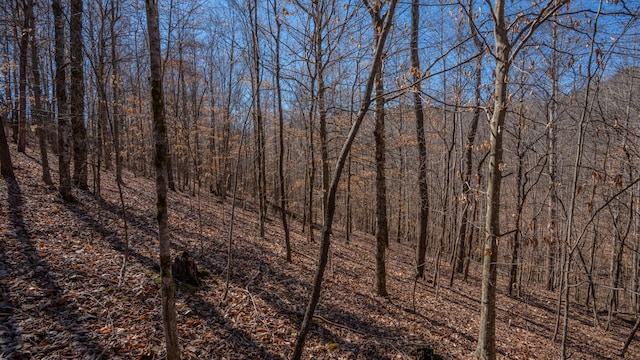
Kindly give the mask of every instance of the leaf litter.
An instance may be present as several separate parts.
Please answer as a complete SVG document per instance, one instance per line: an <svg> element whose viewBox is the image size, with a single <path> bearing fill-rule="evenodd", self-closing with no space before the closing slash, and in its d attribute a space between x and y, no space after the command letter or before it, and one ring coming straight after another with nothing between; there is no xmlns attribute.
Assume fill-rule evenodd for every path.
<svg viewBox="0 0 640 360"><path fill-rule="evenodd" d="M112 173L102 172L102 200L74 188L75 204L64 204L55 191L42 185L36 155L28 149L26 154L14 153L17 182L0 179L0 359L163 359L164 346L157 261L158 251L153 180L124 172L124 191L129 227L130 260L122 286L118 286L125 245L117 187ZM178 284L176 303L181 350L185 359L284 359L290 357L312 285L319 242L309 243L298 222L292 225L293 263L284 262L283 236L277 214L270 214L265 238L258 237L258 217L250 209L236 208L236 217L231 290L226 301L221 303L225 277L226 251L231 205L202 192L198 215L197 199L185 193L170 193L169 217L174 255L186 250L195 255L197 265L208 273L197 290ZM321 299L305 349L305 359L413 359L416 347L429 346L444 359L468 359L475 348L479 317L480 265L473 264L468 282L457 279L452 288L442 285L437 292L428 280L417 283L414 313L412 306L413 276L413 248L407 244L391 243L387 258L389 299L378 297L372 291L374 269L374 236L360 232L354 232L348 245L342 230L334 230L330 265L325 277ZM499 357L507 359L559 359L560 343L551 341L555 319L556 294L531 287L518 299L509 298L499 290L496 333ZM596 359L616 357L632 325L616 318L611 331L593 328L589 310L573 302L570 322L569 351L573 358ZM640 345L635 341L628 350L628 358L640 358ZM445 265L441 277L451 270Z"/></svg>

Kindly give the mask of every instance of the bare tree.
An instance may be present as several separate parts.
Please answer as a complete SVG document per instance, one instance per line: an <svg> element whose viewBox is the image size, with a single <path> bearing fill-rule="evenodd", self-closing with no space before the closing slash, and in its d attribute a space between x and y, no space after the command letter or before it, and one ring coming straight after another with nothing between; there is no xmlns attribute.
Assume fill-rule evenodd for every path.
<svg viewBox="0 0 640 360"><path fill-rule="evenodd" d="M504 165L503 160L503 132L506 114L509 103L507 88L509 72L513 60L531 37L537 28L567 2L566 0L557 1L551 0L541 5L540 11L528 17L518 17L518 21L523 22L513 39L509 38L509 28L513 25L508 23L505 11L506 0L496 0L491 9L491 14L494 22L493 33L495 42L493 52L495 63L494 75L495 75L493 96L494 100L490 125L490 148L488 169L489 173L487 184L487 203L485 223L485 242L483 252L483 267L480 326L476 351L474 356L481 359L496 359L496 340L495 336L497 261L498 257L497 238L501 236L500 227L500 190Z"/></svg>
<svg viewBox="0 0 640 360"><path fill-rule="evenodd" d="M160 39L158 5L157 0L146 0L147 25L149 38L149 50L151 74L151 90L155 147L154 160L156 175L157 211L158 233L160 252L161 287L162 297L162 312L166 343L167 359L174 360L180 359L180 352L176 320L175 299L175 286L172 274L170 241L168 224L167 201L167 166L168 148L167 131L164 110L164 106L160 49Z"/></svg>

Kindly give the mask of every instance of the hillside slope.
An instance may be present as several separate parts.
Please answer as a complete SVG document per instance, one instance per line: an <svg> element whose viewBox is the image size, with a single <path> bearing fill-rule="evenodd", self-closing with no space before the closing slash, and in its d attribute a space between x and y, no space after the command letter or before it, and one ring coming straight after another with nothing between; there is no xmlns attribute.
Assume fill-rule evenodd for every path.
<svg viewBox="0 0 640 360"><path fill-rule="evenodd" d="M162 358L163 346L157 266L157 248L153 181L126 174L124 192L127 207L130 261L123 279L119 279L126 245L117 189L112 174L103 174L103 201L97 201L93 195L75 190L76 204L64 204L54 189L45 188L39 178L38 154L13 152L17 181L0 180L0 358L15 359L155 359ZM226 254L231 207L203 194L202 200L173 192L169 199L172 240L175 253L186 250L195 256L199 266L209 272L200 289L178 286L177 305L180 340L185 359L284 359L290 355L311 286L318 243L308 243L299 223L293 223L292 243L295 251L292 264L284 262L283 238L277 217L272 214L264 240L258 234L257 216L249 210L237 209L232 250L232 281L228 299L221 303L227 262ZM336 230L316 323L304 351L307 358L334 359L414 359L416 347L431 347L445 359L467 358L474 348L479 314L479 267L475 263L468 283L457 280L452 288L441 287L438 291L428 283L417 283L414 313L413 308L413 251L409 245L392 243L388 255L389 300L375 296L371 290L374 268L374 237L356 232L351 243L345 245L343 233ZM551 340L555 322L556 294L528 288L520 300L498 294L497 340L500 357L508 359L558 359L560 345ZM591 318L581 305L573 304L569 351L574 359L616 358L632 325L617 319L611 332L593 328ZM629 349L628 358L640 358L640 341L636 339ZM442 278L448 278L449 266L444 264Z"/></svg>

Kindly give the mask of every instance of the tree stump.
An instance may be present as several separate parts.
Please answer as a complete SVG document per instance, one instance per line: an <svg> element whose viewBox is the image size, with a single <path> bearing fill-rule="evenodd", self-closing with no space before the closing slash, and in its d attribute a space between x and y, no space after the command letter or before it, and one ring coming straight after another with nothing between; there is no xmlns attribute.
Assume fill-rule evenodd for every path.
<svg viewBox="0 0 640 360"><path fill-rule="evenodd" d="M198 276L197 267L195 262L188 252L184 251L180 256L176 257L173 266L173 274L174 278L182 282L196 287L200 285L200 282Z"/></svg>
<svg viewBox="0 0 640 360"><path fill-rule="evenodd" d="M416 349L416 360L442 360L442 357L434 353L433 349L432 349L427 345L419 345Z"/></svg>

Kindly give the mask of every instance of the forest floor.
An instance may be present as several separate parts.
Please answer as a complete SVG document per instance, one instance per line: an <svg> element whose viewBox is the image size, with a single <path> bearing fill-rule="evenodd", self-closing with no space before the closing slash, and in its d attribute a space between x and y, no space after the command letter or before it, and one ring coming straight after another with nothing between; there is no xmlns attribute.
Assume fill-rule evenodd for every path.
<svg viewBox="0 0 640 360"><path fill-rule="evenodd" d="M155 221L155 188L153 179L137 178L125 171L123 191L127 209L129 252L129 264L122 279L121 272L125 250L125 233L117 187L111 174L103 173L101 202L88 192L74 190L75 204L65 204L54 189L43 186L37 152L13 153L17 182L0 179L0 359L158 359L164 357L159 286L157 228ZM174 253L189 250L200 267L209 273L200 288L178 285L176 301L180 341L184 359L283 359L290 356L311 288L319 242L309 243L298 222L292 224L293 263L284 261L283 236L278 216L271 214L264 239L258 235L257 214L239 205L235 213L230 292L223 302L231 206L207 195L200 199L173 191L169 198L169 218ZM435 288L427 281L417 283L414 312L413 249L409 244L391 243L387 259L389 299L381 298L371 291L374 271L374 237L356 231L347 245L343 232L334 231L330 261L316 318L305 348L305 359L415 359L416 348L430 347L444 359L467 359L474 349L478 330L480 287L479 264L473 264L467 283L458 278L452 287ZM502 281L499 286L496 333L499 359L560 359L560 342L552 340L556 316L557 294L528 287L517 300L504 295ZM610 331L593 327L591 313L580 304L571 303L568 349L572 359L616 359L633 324L616 318ZM634 340L626 357L640 359L640 340ZM440 282L446 285L450 268L444 261ZM428 277L432 276L433 262L430 258Z"/></svg>

